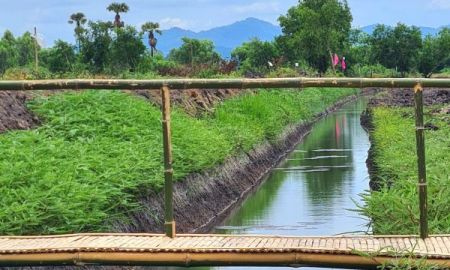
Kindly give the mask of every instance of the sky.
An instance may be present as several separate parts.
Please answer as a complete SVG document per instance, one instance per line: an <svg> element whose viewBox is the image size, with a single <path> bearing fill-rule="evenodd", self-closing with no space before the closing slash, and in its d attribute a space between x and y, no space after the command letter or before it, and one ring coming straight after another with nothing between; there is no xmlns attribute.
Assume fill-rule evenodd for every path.
<svg viewBox="0 0 450 270"><path fill-rule="evenodd" d="M289 8L297 4L299 0L158 0L122 0L130 6L130 11L121 17L126 23L138 26L147 21L159 22L163 30L175 26L196 31L209 29L213 27L225 25L250 17L258 18L276 24L279 16L286 13ZM16 35L31 30L36 26L45 46L51 46L56 39L62 39L73 43L73 25L68 24L69 15L76 12L83 12L90 20L113 20L113 14L107 11L106 6L113 1L111 0L0 0L0 35L7 29L12 30ZM411 25L437 27L450 24L450 0L348 0L354 18L353 25L359 27L379 23L391 25L401 22Z"/></svg>

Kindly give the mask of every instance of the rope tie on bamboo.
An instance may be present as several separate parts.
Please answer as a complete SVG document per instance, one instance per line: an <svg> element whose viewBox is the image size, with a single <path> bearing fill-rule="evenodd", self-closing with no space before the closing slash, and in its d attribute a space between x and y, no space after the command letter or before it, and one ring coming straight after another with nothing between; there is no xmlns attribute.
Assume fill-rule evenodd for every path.
<svg viewBox="0 0 450 270"><path fill-rule="evenodd" d="M163 171L165 172L163 173L172 173L173 175L174 171L173 169L167 169Z"/></svg>
<svg viewBox="0 0 450 270"><path fill-rule="evenodd" d="M420 187L425 187L429 184L425 183L418 183L417 185Z"/></svg>
<svg viewBox="0 0 450 270"><path fill-rule="evenodd" d="M418 126L417 125L416 130L426 130L428 129L423 126Z"/></svg>

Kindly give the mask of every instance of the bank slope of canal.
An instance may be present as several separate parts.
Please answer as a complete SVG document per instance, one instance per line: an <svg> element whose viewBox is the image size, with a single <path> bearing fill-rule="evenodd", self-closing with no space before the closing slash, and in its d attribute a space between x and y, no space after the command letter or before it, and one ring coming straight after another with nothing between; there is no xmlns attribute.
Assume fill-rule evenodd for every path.
<svg viewBox="0 0 450 270"><path fill-rule="evenodd" d="M60 93L52 96L43 96L32 101L28 106L41 118L42 126L29 131L11 131L0 135L0 149L3 154L0 158L1 205L5 205L0 212L0 234L39 234L96 231L160 231L162 219L162 155L160 113L159 108L150 105L144 100L116 91L85 91ZM216 107L213 114L197 118L188 115L179 108L173 112L173 135L176 178L180 180L176 185L176 217L181 231L191 231L214 220L261 180L267 170L277 162L308 131L309 123L347 97L354 94L355 90L317 89L308 89L303 91L265 91L243 95L226 101Z"/></svg>
<svg viewBox="0 0 450 270"><path fill-rule="evenodd" d="M383 93L373 99L370 103L370 108L363 122L369 128L372 145L368 162L371 169L371 186L374 190L364 196L365 205L362 209L364 215L373 220L373 231L377 234L418 234L419 215L417 187L417 164L415 142L415 127L414 122L413 95L411 90L399 90L389 93ZM450 233L450 165L450 90L425 90L425 121L427 129L426 134L426 157L428 185L428 208L430 233L439 234Z"/></svg>

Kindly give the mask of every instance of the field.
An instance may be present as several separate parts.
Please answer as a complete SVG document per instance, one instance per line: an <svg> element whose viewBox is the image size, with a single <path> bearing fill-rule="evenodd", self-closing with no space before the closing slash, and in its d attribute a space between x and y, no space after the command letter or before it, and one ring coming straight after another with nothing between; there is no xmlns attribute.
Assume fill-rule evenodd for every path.
<svg viewBox="0 0 450 270"><path fill-rule="evenodd" d="M159 108L140 97L118 91L84 91L80 92L64 92L49 96L38 96L27 105L42 121L42 125L32 130L8 132L0 135L0 195L0 234L40 234L106 231L113 221L123 220L127 212L139 209L136 198L150 189L160 191L163 183L161 117ZM265 140L273 140L288 125L306 122L343 97L356 93L355 90L310 89L302 91L277 90L248 93L225 101L216 107L214 112L195 118L185 113L182 108L174 108L172 124L175 178L181 181L185 175L214 167L229 157L248 150Z"/></svg>

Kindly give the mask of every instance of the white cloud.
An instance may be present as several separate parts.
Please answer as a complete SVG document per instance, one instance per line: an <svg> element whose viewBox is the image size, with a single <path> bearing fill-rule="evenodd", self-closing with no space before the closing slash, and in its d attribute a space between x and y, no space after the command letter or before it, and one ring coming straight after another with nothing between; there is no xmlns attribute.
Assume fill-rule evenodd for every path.
<svg viewBox="0 0 450 270"><path fill-rule="evenodd" d="M441 9L450 9L450 0L432 0L430 4L431 7Z"/></svg>
<svg viewBox="0 0 450 270"><path fill-rule="evenodd" d="M269 13L280 12L281 8L279 2L255 2L250 4L244 5L237 5L232 7L232 11L239 13Z"/></svg>
<svg viewBox="0 0 450 270"><path fill-rule="evenodd" d="M187 28L188 28L192 25L191 24L189 21L178 18L167 17L160 20L160 24L162 29L166 29L174 27Z"/></svg>

